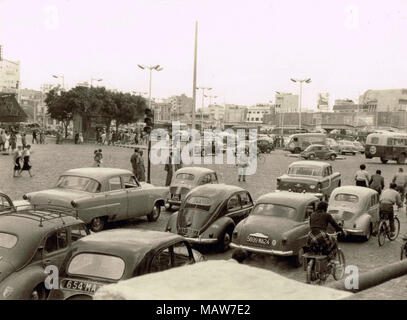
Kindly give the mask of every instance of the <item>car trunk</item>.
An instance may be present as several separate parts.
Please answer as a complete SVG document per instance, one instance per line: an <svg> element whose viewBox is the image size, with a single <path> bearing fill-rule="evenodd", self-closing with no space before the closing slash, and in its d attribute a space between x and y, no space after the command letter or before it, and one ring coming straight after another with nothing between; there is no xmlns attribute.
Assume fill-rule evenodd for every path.
<svg viewBox="0 0 407 320"><path fill-rule="evenodd" d="M29 198L29 202L33 205L49 205L60 206L70 208L72 208L71 201L73 200L77 200L85 196L84 191L79 191L67 189L51 189L32 193L27 195Z"/></svg>
<svg viewBox="0 0 407 320"><path fill-rule="evenodd" d="M198 237L199 234L203 232L205 227L211 219L213 215L212 211L210 206L197 205L197 206L185 208L178 213L177 224L178 233L186 237Z"/></svg>
<svg viewBox="0 0 407 320"><path fill-rule="evenodd" d="M280 182L277 189L280 190L290 190L294 192L314 192L312 193L318 192L317 186L318 180L310 177L294 176L284 175L286 176L284 176L280 178ZM314 186L316 187L312 189L310 186Z"/></svg>

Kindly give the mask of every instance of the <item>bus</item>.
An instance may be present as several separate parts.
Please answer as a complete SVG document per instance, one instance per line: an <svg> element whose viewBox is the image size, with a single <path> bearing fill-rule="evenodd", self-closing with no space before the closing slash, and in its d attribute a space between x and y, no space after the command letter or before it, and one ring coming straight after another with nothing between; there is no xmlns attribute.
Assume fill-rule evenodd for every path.
<svg viewBox="0 0 407 320"><path fill-rule="evenodd" d="M368 160L376 157L380 158L381 162L385 164L390 160L394 160L399 164L404 164L407 156L407 134L403 133L389 132L378 132L370 134L366 137L365 152L365 156Z"/></svg>
<svg viewBox="0 0 407 320"><path fill-rule="evenodd" d="M287 136L294 134L304 133L308 133L309 132L307 129L303 128L299 129L300 128L293 128L283 127L285 128L279 127L275 127L275 128L271 130L271 134Z"/></svg>
<svg viewBox="0 0 407 320"><path fill-rule="evenodd" d="M290 151L292 153L299 153L305 150L309 145L314 144L319 144L326 145L326 138L327 138L326 134L318 133L303 133L299 134L294 134L290 136L287 144L286 145L286 150Z"/></svg>

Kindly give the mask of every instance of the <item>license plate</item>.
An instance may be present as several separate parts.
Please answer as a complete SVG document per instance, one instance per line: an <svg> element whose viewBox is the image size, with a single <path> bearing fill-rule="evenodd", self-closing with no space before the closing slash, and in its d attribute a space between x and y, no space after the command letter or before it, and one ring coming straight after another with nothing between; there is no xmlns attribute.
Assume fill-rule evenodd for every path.
<svg viewBox="0 0 407 320"><path fill-rule="evenodd" d="M247 242L253 243L255 244L270 245L270 240L269 238L265 238L253 236L249 235L247 238Z"/></svg>
<svg viewBox="0 0 407 320"><path fill-rule="evenodd" d="M61 287L65 289L80 291L91 293L93 293L97 291L101 286L101 285L94 283L85 281L71 280L67 279L63 279L61 282Z"/></svg>

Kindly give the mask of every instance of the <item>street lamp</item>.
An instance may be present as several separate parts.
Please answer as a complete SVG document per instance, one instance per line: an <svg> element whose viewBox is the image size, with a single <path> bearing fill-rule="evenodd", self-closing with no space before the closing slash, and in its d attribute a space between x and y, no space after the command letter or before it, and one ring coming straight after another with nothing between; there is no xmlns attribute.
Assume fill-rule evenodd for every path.
<svg viewBox="0 0 407 320"><path fill-rule="evenodd" d="M99 82L104 80L100 78L101 79L97 78L91 78L90 86L92 87L93 85L93 81L98 81Z"/></svg>
<svg viewBox="0 0 407 320"><path fill-rule="evenodd" d="M201 132L203 129L203 114L204 104L205 90L212 90L212 88L210 87L197 87L196 89L198 90L202 90L202 98L201 115Z"/></svg>
<svg viewBox="0 0 407 320"><path fill-rule="evenodd" d="M214 95L205 95L205 97L209 97L210 98L209 107L212 103L212 98L216 99L218 96Z"/></svg>
<svg viewBox="0 0 407 320"><path fill-rule="evenodd" d="M64 76L62 75L51 75L55 78L62 78L62 85L63 91L65 89Z"/></svg>
<svg viewBox="0 0 407 320"><path fill-rule="evenodd" d="M302 86L303 82L308 83L312 82L310 78L304 79L297 79L291 78L290 80L294 82L299 82L300 84L300 88L299 105L299 128L301 131L301 113L302 95Z"/></svg>
<svg viewBox="0 0 407 320"><path fill-rule="evenodd" d="M147 69L150 71L149 86L149 109L151 109L151 97L152 79L152 72L153 70L158 71L164 70L162 69L164 68L159 65L151 66L142 65L138 64L138 66L139 68L145 70L143 69Z"/></svg>

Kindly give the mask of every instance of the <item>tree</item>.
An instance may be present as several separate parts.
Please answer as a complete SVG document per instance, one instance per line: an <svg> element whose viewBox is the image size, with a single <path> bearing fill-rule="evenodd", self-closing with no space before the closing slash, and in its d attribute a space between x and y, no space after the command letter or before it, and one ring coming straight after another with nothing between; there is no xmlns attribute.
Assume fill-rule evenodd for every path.
<svg viewBox="0 0 407 320"><path fill-rule="evenodd" d="M46 97L45 102L47 106L48 112L52 119L54 119L63 123L65 130L65 138L68 134L67 131L70 121L72 121L74 112L74 105L70 103L66 103L66 97L67 92L62 91L58 94L60 88L54 88L47 93Z"/></svg>
<svg viewBox="0 0 407 320"><path fill-rule="evenodd" d="M113 93L113 99L117 108L114 115L114 119L116 123L116 130L117 132L120 125L128 124L136 121L140 119L144 116L144 111L147 107L147 102L143 97L139 96L131 95L132 94L117 92L119 93Z"/></svg>

